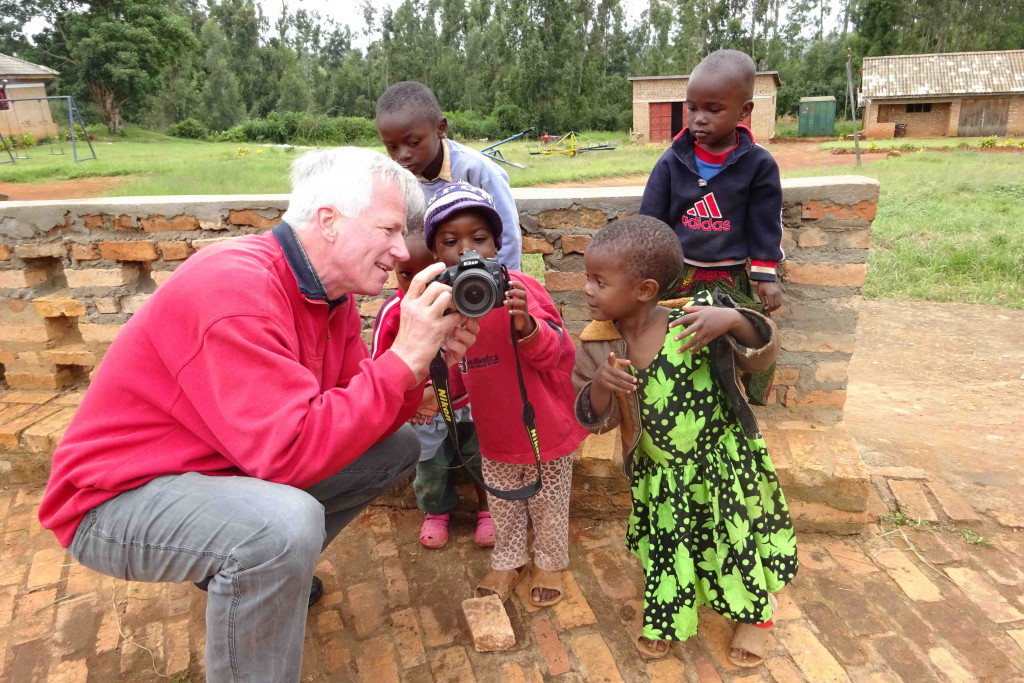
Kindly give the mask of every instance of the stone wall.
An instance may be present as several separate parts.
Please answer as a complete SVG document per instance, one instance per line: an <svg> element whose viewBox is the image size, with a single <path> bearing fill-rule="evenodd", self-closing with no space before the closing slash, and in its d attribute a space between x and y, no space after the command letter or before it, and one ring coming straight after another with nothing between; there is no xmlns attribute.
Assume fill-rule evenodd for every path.
<svg viewBox="0 0 1024 683"><path fill-rule="evenodd" d="M287 205L287 195L212 197L158 197L0 203L0 359L11 391L0 397L0 453L0 480L35 481L46 470L45 456L52 450L73 414L72 402L58 390L84 384L121 328L183 261L205 246L240 235L262 233L276 223ZM758 410L782 480L805 527L852 531L865 521L868 480L854 445L841 423L871 232L878 199L878 182L862 176L831 177L783 180L786 261L780 266L785 305L775 316L782 333L783 349L770 405ZM515 189L526 253L543 255L546 285L574 337L589 323L584 296L583 254L593 232L615 218L637 212L643 188ZM628 513L628 492L620 475L621 449L613 436L589 439L580 453L574 508L589 515ZM359 300L367 337L376 312L392 288L377 296ZM403 493L394 502L409 505L411 498Z"/></svg>
<svg viewBox="0 0 1024 683"><path fill-rule="evenodd" d="M907 103L891 104L883 104L878 107L877 121L901 124L907 124L906 137L944 136L948 132L951 102L934 102L930 112L920 112L906 113Z"/></svg>

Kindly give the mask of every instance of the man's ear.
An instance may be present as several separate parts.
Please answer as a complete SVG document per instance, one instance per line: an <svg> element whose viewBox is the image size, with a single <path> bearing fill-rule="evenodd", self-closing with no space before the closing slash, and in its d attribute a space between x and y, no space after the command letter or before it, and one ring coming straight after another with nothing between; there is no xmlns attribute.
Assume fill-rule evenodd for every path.
<svg viewBox="0 0 1024 683"><path fill-rule="evenodd" d="M660 287L656 280L652 279L645 279L639 283L637 290L637 295L638 301L645 303L656 299L658 295Z"/></svg>
<svg viewBox="0 0 1024 683"><path fill-rule="evenodd" d="M318 232L325 241L332 243L336 241L338 229L338 214L334 209L327 207L321 207L317 209L316 220L316 228Z"/></svg>
<svg viewBox="0 0 1024 683"><path fill-rule="evenodd" d="M740 121L742 121L751 115L754 107L754 100L749 100L744 103L741 109Z"/></svg>
<svg viewBox="0 0 1024 683"><path fill-rule="evenodd" d="M437 126L437 132L439 139L447 138L448 127L448 123L446 117L442 116Z"/></svg>

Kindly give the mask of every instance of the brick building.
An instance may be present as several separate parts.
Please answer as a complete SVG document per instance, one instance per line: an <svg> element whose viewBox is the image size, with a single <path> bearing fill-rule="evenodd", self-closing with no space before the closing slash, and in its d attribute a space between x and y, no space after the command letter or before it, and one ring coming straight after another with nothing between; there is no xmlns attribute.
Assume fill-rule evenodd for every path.
<svg viewBox="0 0 1024 683"><path fill-rule="evenodd" d="M689 75L630 77L633 88L633 131L642 135L641 142L667 142L686 126L686 91ZM751 116L742 123L750 127L756 140L767 140L774 136L775 128L776 92L781 83L777 71L757 72L755 80L754 97L755 106Z"/></svg>
<svg viewBox="0 0 1024 683"><path fill-rule="evenodd" d="M896 124L906 125L906 137L1017 135L1024 134L1024 50L871 57L864 59L860 103L864 108L865 129L868 137L884 138L895 134Z"/></svg>
<svg viewBox="0 0 1024 683"><path fill-rule="evenodd" d="M46 97L46 83L60 75L55 70L0 53L0 100ZM8 137L12 135L18 136L29 133L38 139L44 136L58 134L57 126L54 122L47 101L24 101L22 102L0 102L0 133Z"/></svg>

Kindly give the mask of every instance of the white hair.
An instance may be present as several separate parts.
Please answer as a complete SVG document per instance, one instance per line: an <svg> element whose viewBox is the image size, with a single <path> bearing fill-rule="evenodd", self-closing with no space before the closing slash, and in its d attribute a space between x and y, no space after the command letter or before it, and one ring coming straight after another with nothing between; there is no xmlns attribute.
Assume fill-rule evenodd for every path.
<svg viewBox="0 0 1024 683"><path fill-rule="evenodd" d="M425 206L422 190L418 181L411 173L383 154L369 149L348 146L324 150L316 150L305 153L292 164L291 175L292 190L289 207L281 219L299 231L314 223L318 208L332 207L345 217L352 218L369 208L373 202L375 189L381 185L395 187L404 195L407 207L407 222L415 224L422 216Z"/></svg>

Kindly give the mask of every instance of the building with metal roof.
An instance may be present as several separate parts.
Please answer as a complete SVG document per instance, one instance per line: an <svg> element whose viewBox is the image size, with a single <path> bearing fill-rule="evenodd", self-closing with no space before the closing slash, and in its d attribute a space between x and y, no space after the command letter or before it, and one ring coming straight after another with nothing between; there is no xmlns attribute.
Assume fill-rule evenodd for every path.
<svg viewBox="0 0 1024 683"><path fill-rule="evenodd" d="M859 103L864 107L865 129L869 137L987 136L1024 134L1024 50L908 55L864 58Z"/></svg>

